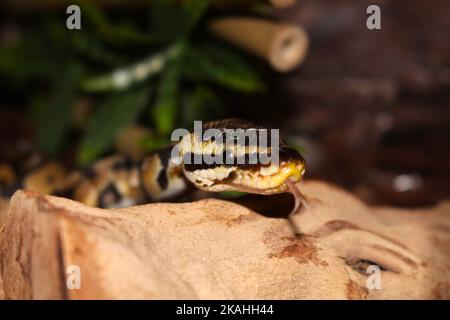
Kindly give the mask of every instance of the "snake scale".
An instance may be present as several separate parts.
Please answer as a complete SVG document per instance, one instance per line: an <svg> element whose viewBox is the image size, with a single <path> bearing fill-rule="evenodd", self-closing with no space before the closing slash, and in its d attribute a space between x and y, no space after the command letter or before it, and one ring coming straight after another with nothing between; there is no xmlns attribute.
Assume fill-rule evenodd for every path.
<svg viewBox="0 0 450 320"><path fill-rule="evenodd" d="M139 161L133 161L124 155L114 155L99 160L87 169L68 173L62 164L52 161L40 163L20 178L11 165L0 164L0 192L5 196L9 196L19 188L34 190L53 195L63 196L78 201L87 205L105 208L124 207L151 202L167 201L175 199L196 189L214 192L231 190L268 195L290 191L298 198L302 196L293 185L302 179L305 171L305 160L295 149L288 147L283 140L279 139L277 146L279 161L276 165L272 163L263 163L259 160L254 163L240 163L237 158L241 156L248 157L252 151L257 156L274 152L274 147L270 144L264 147L258 146L251 151L248 147L238 150L233 146L231 163L189 163L183 160L207 153L213 154L230 152L220 139L199 137L191 131L177 143L177 158L173 154L173 146L150 153ZM254 130L263 128L241 119L226 119L202 124L204 129L216 129L221 135L230 129ZM194 145L192 141L199 142Z"/></svg>

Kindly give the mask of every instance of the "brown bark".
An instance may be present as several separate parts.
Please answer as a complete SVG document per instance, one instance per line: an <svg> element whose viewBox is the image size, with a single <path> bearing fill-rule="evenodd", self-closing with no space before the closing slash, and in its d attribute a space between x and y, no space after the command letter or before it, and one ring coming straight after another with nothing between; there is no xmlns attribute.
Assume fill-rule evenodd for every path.
<svg viewBox="0 0 450 320"><path fill-rule="evenodd" d="M83 206L76 202L29 191L18 191L11 200L6 223L0 235L0 272L3 276L6 299L124 299L128 298L145 299L309 299L326 298L347 299L450 298L448 291L450 272L450 203L445 203L433 209L409 211L389 208L379 209L368 207L348 193L322 183L309 182L299 185L309 202L309 208L294 216L294 222L303 235L295 237L286 219L265 217L237 204L212 199L182 204L152 204L124 209L105 210ZM384 269L381 276L381 290L369 290L366 286L365 265L368 261L381 265ZM81 289L67 289L68 268L75 265L80 268Z"/></svg>

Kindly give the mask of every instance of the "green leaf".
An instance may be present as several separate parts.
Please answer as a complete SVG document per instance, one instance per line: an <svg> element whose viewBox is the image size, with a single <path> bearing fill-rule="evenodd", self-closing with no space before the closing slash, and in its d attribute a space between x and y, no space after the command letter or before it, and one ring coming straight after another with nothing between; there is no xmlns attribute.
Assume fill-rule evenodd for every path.
<svg viewBox="0 0 450 320"><path fill-rule="evenodd" d="M198 86L191 91L186 92L183 98L182 108L181 112L182 118L181 124L185 127L191 127L194 121L201 119L205 121L208 120L222 118L224 115L224 110L218 98L213 91L204 86Z"/></svg>
<svg viewBox="0 0 450 320"><path fill-rule="evenodd" d="M179 90L178 90L180 78L180 59L178 58L172 60L167 66L163 72L157 89L157 94L156 101L152 109L152 118L155 124L157 132L162 135L167 135L174 129L176 121L178 100L179 100Z"/></svg>
<svg viewBox="0 0 450 320"><path fill-rule="evenodd" d="M92 34L92 29L94 29L96 34L98 34L101 39L111 44L118 46L123 46L129 43L144 44L162 44L164 39L160 34L150 34L142 32L129 20L120 22L116 21L112 22L102 9L92 1L80 0L73 1L73 3L80 6L84 18L88 24L87 28L89 33Z"/></svg>
<svg viewBox="0 0 450 320"><path fill-rule="evenodd" d="M70 128L70 118L71 112L76 96L76 91L77 83L81 75L81 68L76 64L69 64L65 72L56 82L53 95L51 97L50 101L41 101L35 108L40 111L35 113L37 124L37 139L39 148L45 153L51 156L55 156L60 150Z"/></svg>
<svg viewBox="0 0 450 320"><path fill-rule="evenodd" d="M96 37L91 34L83 32L71 32L68 36L71 46L75 52L98 64L103 65L110 67L115 67L126 64L127 60L122 56L114 52L111 48L107 46L101 41Z"/></svg>
<svg viewBox="0 0 450 320"><path fill-rule="evenodd" d="M186 18L181 9L182 8L173 1L167 0L152 0L150 8L150 29L151 33L162 35L168 41L172 41L176 39L182 31L185 23L185 18Z"/></svg>
<svg viewBox="0 0 450 320"><path fill-rule="evenodd" d="M0 74L4 74L14 81L24 82L34 79L42 80L42 79L50 79L58 73L60 74L63 63L63 56L55 53L46 41L47 40L39 35L33 34L11 46L0 48ZM52 55L52 59L48 58Z"/></svg>
<svg viewBox="0 0 450 320"><path fill-rule="evenodd" d="M107 17L97 4L93 2L84 0L74 0L73 3L80 6L83 17L81 17L85 19L89 22L96 27L97 31L104 32L108 32L112 27Z"/></svg>
<svg viewBox="0 0 450 320"><path fill-rule="evenodd" d="M145 152L149 152L161 149L164 147L168 146L169 142L166 137L150 136L152 137L145 137L141 139L138 143L139 145Z"/></svg>
<svg viewBox="0 0 450 320"><path fill-rule="evenodd" d="M138 83L142 83L149 78L158 74L163 70L169 60L179 54L181 49L178 45L172 45L164 50L143 59L131 65L115 69L112 72L86 79L81 84L82 88L87 91L96 92L117 90L118 91L125 90Z"/></svg>
<svg viewBox="0 0 450 320"><path fill-rule="evenodd" d="M197 23L205 13L210 4L211 0L187 0L177 3L177 1L163 0L152 0L150 10L150 15L151 31L152 33L161 35L167 39L167 41L174 41L186 38L197 24Z"/></svg>
<svg viewBox="0 0 450 320"><path fill-rule="evenodd" d="M188 0L183 2L185 11L188 17L186 23L184 27L184 32L186 36L194 29L198 22L207 10L210 4L211 0Z"/></svg>
<svg viewBox="0 0 450 320"><path fill-rule="evenodd" d="M149 96L149 92L148 88L138 88L125 92L112 94L102 103L94 113L88 123L86 132L82 140L78 154L78 161L80 165L85 166L94 160L111 147L117 134L126 126L136 120L148 102Z"/></svg>
<svg viewBox="0 0 450 320"><path fill-rule="evenodd" d="M185 60L183 67L183 75L189 79L195 81L209 81L230 89L245 92L254 92L263 90L264 87L257 74L241 57L229 49L212 45L205 45L197 47L190 46L186 49Z"/></svg>

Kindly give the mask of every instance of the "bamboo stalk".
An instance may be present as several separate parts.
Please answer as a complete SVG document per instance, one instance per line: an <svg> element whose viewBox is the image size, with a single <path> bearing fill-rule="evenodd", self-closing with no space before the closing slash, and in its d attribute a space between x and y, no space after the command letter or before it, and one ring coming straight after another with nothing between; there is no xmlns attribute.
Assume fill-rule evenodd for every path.
<svg viewBox="0 0 450 320"><path fill-rule="evenodd" d="M212 32L237 46L242 48L268 61L276 71L287 72L292 70L298 66L304 59L308 50L309 42L307 34L302 27L293 24L272 22L265 19L257 18L230 17L218 18L211 21L209 27Z"/></svg>

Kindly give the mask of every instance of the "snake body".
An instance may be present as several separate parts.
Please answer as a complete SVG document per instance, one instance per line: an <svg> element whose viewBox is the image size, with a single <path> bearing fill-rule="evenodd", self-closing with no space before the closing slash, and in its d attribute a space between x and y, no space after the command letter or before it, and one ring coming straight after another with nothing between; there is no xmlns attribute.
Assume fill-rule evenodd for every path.
<svg viewBox="0 0 450 320"><path fill-rule="evenodd" d="M6 164L0 165L0 191L5 195L9 195L18 188L31 189L45 193L67 197L87 205L107 208L114 207L123 207L151 202L168 201L179 197L196 188L212 192L231 190L270 195L276 193L286 192L291 184L301 180L305 171L305 161L297 151L289 147L280 139L277 148L280 160L278 164L257 162L251 164L238 162L238 157L248 157L251 152L256 152L257 156L274 152L272 145L251 147L227 146L218 139L200 137L191 132L181 138L177 146L177 157L174 157L173 146L150 153L140 161L133 161L124 155L115 155L99 160L86 170L67 173L64 167L58 162L46 162L26 174L22 179L18 179L12 167ZM203 129L215 129L224 136L228 129L238 129L249 130L262 129L249 122L238 119L228 119L204 123ZM214 155L220 152L230 154L235 158L229 163L189 163L179 160L206 154Z"/></svg>

